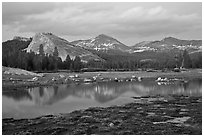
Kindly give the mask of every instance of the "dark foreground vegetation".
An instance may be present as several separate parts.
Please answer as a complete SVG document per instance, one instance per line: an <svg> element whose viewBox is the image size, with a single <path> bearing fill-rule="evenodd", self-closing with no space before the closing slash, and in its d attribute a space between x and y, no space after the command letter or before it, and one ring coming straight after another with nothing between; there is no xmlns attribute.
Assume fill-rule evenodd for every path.
<svg viewBox="0 0 204 137"><path fill-rule="evenodd" d="M179 96L173 95L166 97L158 96L136 97L134 98L135 102L120 106L113 106L106 108L97 107L84 110L80 110L72 112L67 114L51 115L44 116L32 119L3 119L2 124L2 131L3 135L10 135L19 134L23 135L28 134L68 134L72 135L79 134L106 134L123 135L127 134L142 135L182 135L186 134L191 135L202 135L202 97L195 97Z"/></svg>

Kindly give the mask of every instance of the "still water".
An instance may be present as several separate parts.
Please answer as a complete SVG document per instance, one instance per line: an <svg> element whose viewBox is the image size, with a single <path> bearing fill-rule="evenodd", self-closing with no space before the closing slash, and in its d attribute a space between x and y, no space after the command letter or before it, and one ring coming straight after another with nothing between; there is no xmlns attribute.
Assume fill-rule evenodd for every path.
<svg viewBox="0 0 204 137"><path fill-rule="evenodd" d="M202 96L202 79L195 79L189 81L186 83L179 82L166 85L162 85L158 83L153 80L147 80L139 82L138 81L130 82L111 82L97 83L74 85L63 85L44 87L38 87L27 89L14 91L10 92L6 91L3 91L2 102L2 117L5 118L32 118L48 114L52 114L67 113L72 111L81 109L85 109L89 107L94 107L98 106L105 107L113 105L120 105L134 101L131 97L135 96L158 95L158 94L163 95L175 94L193 96Z"/></svg>

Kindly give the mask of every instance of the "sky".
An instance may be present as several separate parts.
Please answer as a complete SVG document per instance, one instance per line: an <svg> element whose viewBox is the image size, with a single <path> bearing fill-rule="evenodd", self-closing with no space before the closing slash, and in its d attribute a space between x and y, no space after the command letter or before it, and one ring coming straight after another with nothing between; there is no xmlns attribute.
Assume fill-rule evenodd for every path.
<svg viewBox="0 0 204 137"><path fill-rule="evenodd" d="M181 39L202 39L202 2L191 3L193 2L163 2L165 3L157 2L146 2L142 3L134 2L103 2L99 2L95 3L91 2L76 2L78 3L70 2L65 3L59 2L60 3L54 2L21 2L16 3L12 2L2 2L2 40L5 41L11 39L15 36L31 37L40 32L50 32L67 40L72 41L82 39L87 39L95 37L100 34L105 34L110 36L129 46L131 46L141 41L158 40L171 36Z"/></svg>

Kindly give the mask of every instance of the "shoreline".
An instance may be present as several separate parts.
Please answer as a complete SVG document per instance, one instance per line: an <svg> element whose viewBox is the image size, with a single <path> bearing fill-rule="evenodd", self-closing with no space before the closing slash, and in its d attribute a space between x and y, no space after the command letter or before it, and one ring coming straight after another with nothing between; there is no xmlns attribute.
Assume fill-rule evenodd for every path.
<svg viewBox="0 0 204 137"><path fill-rule="evenodd" d="M89 81L90 83L95 82L109 82L114 81L117 79L123 81L127 81L125 80L131 81L132 79L134 80L138 80L138 78L141 78L141 80L146 79L151 79L160 77L173 78L179 78L188 80L190 78L201 78L202 80L202 69L194 69L190 70L181 72L148 72L144 71L116 72L94 72L74 73L65 73L61 72L55 73L40 73L44 75L43 77L29 77L23 76L7 75L3 74L2 83L2 89L5 90L12 90L18 88L30 88L40 86L48 86L62 84L77 84L86 83L85 79L91 81ZM38 80L33 80L35 78Z"/></svg>
<svg viewBox="0 0 204 137"><path fill-rule="evenodd" d="M142 135L152 135L156 134L161 135L163 134L168 135L180 135L185 134L194 135L198 135L202 134L202 97L193 97L172 95L166 97L160 96L156 96L134 97L134 102L119 106L112 106L104 108L102 107L94 107L82 110L77 110L70 113L61 114L57 115L49 115L41 116L36 118L28 119L12 119L14 118L3 119L2 124L2 134L22 134L20 135L29 134L68 134L72 135L79 134L77 135L86 134L99 134L123 135L127 134Z"/></svg>

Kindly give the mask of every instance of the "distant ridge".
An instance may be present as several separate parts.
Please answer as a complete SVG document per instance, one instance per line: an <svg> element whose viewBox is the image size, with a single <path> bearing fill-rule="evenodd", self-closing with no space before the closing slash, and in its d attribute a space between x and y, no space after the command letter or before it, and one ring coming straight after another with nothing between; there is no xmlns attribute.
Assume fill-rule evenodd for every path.
<svg viewBox="0 0 204 137"><path fill-rule="evenodd" d="M68 53L72 59L76 57L76 56L80 56L82 60L86 62L89 60L94 60L99 61L104 59L101 58L92 51L100 51L108 53L111 53L115 55L124 55L137 53L141 53L146 51L157 52L168 52L173 50L177 50L181 51L186 50L190 53L196 52L198 51L202 51L202 40L183 40L173 37L169 36L164 38L160 40L150 41L143 41L138 43L133 46L127 46L118 40L112 37L105 34L101 34L93 38L92 38L85 40L78 40L70 42L51 33L47 33L43 32L44 33L36 33L34 37L32 39L23 37L15 36L12 40L26 41L24 42L32 40L28 47L25 50L28 52L33 51L38 54L39 52L39 45L42 44L44 48L46 54L52 54L54 50L55 47L57 47L59 51L59 55L64 61Z"/></svg>
<svg viewBox="0 0 204 137"><path fill-rule="evenodd" d="M194 51L199 50L202 48L202 40L182 40L172 37L167 37L159 41L145 41L138 43L131 47L135 50L135 52L151 51L166 51L174 49L181 50L185 50L185 49L189 51L190 52Z"/></svg>

